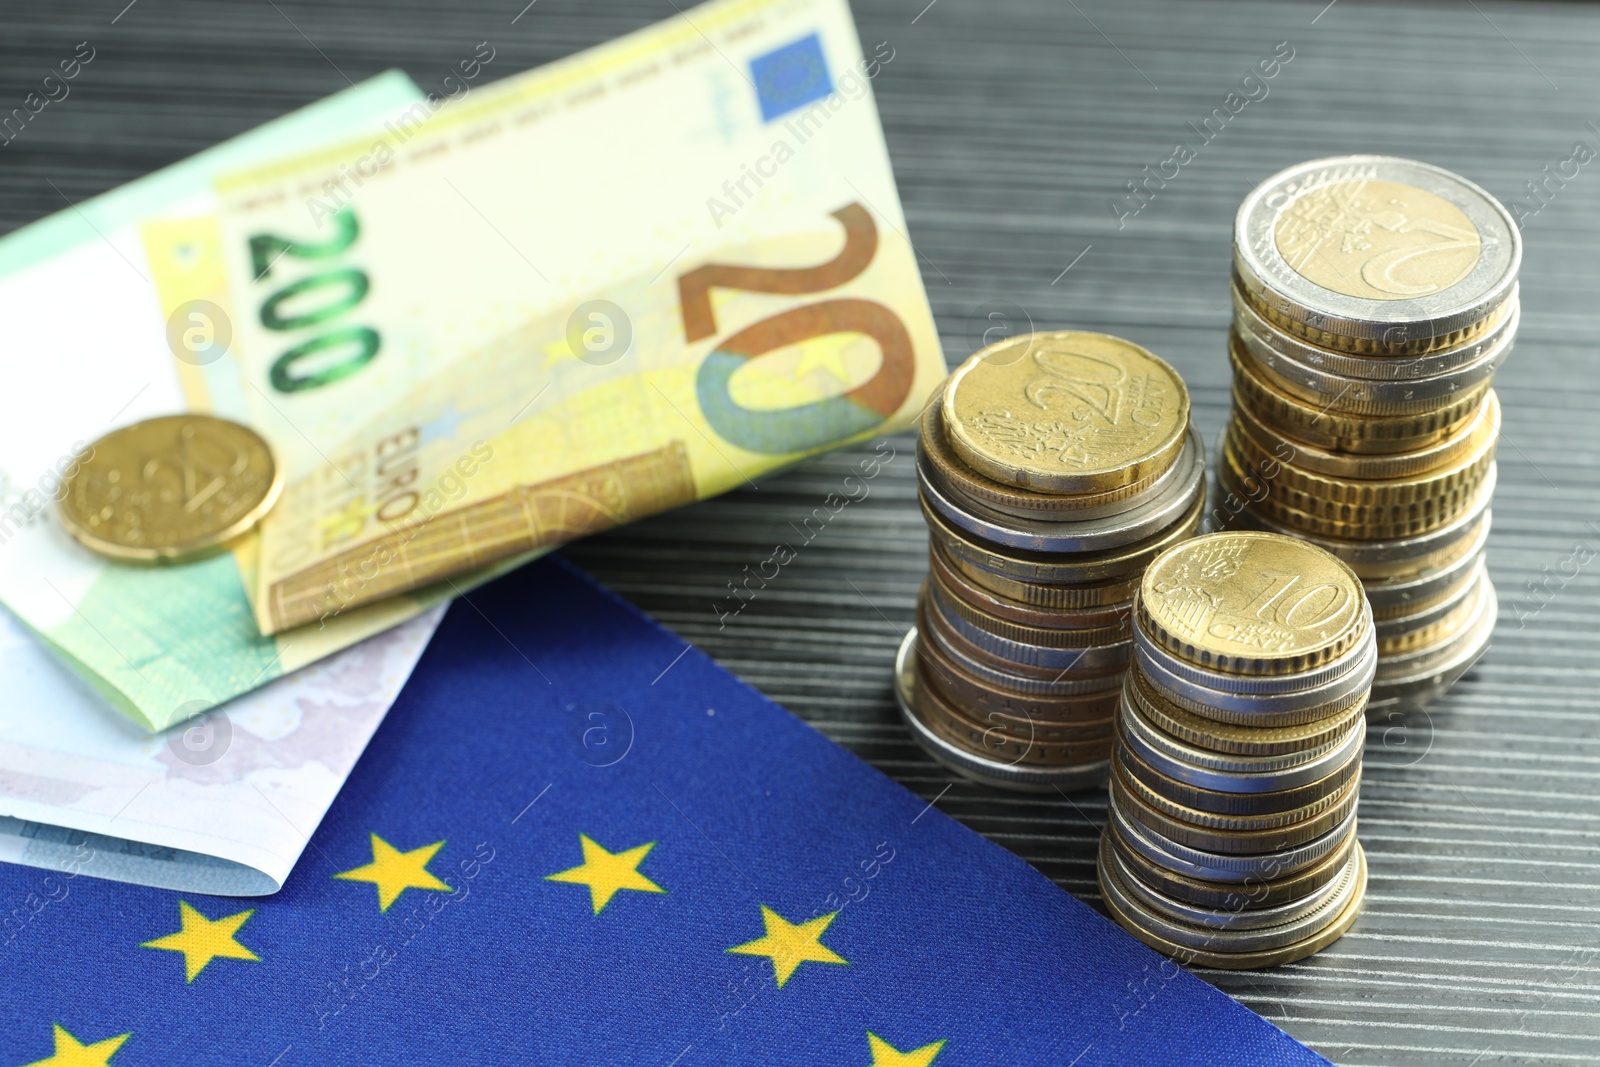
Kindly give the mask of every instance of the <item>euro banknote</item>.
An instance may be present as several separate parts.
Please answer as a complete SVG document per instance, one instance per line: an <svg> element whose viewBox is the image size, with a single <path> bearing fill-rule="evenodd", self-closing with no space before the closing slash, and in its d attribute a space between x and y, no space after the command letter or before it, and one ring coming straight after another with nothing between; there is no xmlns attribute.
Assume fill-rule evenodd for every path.
<svg viewBox="0 0 1600 1067"><path fill-rule="evenodd" d="M155 737L114 714L16 621L0 611L0 673L7 681L7 698L0 702L0 861L30 865L54 872L41 879L36 899L2 917L0 948L20 933L38 909L67 898L73 878L84 876L217 895L263 895L279 890L364 748L409 676L445 609L443 605L292 674L278 678Z"/></svg>
<svg viewBox="0 0 1600 1067"><path fill-rule="evenodd" d="M107 562L70 539L55 520L53 499L81 447L118 425L191 408L239 416L253 392L230 351L227 311L215 303L163 308L158 265L147 258L141 224L164 213L203 214L214 208L211 180L217 173L380 124L422 95L404 75L392 71L105 195L76 204L0 240L0 314L9 344L3 379L12 402L0 424L0 601L105 700L146 730L159 730L416 615L430 604L429 596L398 597L318 627L264 638L253 622L247 591L253 583L254 540L235 552L181 568L138 568ZM288 441L293 431L268 428L276 447ZM212 374L202 383L191 373L203 364Z"/></svg>
<svg viewBox="0 0 1600 1067"><path fill-rule="evenodd" d="M348 612L508 559L740 485L810 454L907 425L945 369L869 84L895 54L887 41L864 53L845 0L718 0L599 48L493 85L435 116L421 106L371 135L220 178L216 219L194 221L220 248L214 286L231 307L249 420L300 439L284 497L263 523L254 604L263 633L335 623Z"/></svg>

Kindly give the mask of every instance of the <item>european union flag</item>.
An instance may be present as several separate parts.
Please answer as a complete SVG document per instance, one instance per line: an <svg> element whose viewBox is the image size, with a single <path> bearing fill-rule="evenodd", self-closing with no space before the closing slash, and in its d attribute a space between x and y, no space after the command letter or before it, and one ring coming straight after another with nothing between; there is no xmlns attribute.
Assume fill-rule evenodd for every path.
<svg viewBox="0 0 1600 1067"><path fill-rule="evenodd" d="M782 1065L890 1065L1182 1063L1285 1064L1324 1062L1263 1020L1143 947L1004 850L966 830L765 699L563 563L545 560L458 601L281 893L255 901L184 895L11 866L0 867L0 903L7 917L0 957L0 1064L260 1064Z"/></svg>
<svg viewBox="0 0 1600 1067"><path fill-rule="evenodd" d="M833 92L833 86L818 34L813 33L752 60L750 66L764 123L805 105L828 96Z"/></svg>

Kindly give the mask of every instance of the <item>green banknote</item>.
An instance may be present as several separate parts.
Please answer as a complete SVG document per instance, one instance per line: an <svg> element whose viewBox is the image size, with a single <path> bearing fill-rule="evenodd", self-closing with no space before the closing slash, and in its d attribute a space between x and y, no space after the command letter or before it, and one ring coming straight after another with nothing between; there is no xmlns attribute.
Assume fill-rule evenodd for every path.
<svg viewBox="0 0 1600 1067"><path fill-rule="evenodd" d="M428 596L401 598L340 618L334 625L263 638L252 618L247 588L253 581L253 546L189 566L156 569L119 566L96 557L68 538L55 520L53 499L80 448L116 425L194 407L237 413L248 382L236 374L201 397L184 379L201 361L224 367L233 363L227 337L197 344L195 331L228 329L222 310L195 305L172 319L163 314L155 267L146 256L140 222L165 212L204 212L213 209L212 176L295 148L372 128L422 96L407 78L393 71L110 193L63 210L0 241L0 319L7 327L7 417L0 420L0 601L91 687L146 730L159 730L422 611Z"/></svg>

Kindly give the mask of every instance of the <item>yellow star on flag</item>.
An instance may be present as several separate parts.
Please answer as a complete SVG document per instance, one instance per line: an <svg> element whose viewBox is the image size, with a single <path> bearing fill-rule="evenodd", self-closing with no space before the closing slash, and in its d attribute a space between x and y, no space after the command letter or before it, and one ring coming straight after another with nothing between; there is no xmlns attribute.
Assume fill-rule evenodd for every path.
<svg viewBox="0 0 1600 1067"><path fill-rule="evenodd" d="M445 844L444 839L406 852L399 851L375 833L369 835L374 860L370 863L333 875L337 879L369 882L376 885L381 912L386 912L406 888L413 888L451 892L451 887L427 870L427 864Z"/></svg>
<svg viewBox="0 0 1600 1067"><path fill-rule="evenodd" d="M622 890L661 893L666 891L636 870L639 864L655 845L654 841L617 853L611 853L586 835L580 834L584 864L547 876L545 880L584 885L590 890L593 913L598 915L615 894Z"/></svg>
<svg viewBox="0 0 1600 1067"><path fill-rule="evenodd" d="M904 1052L898 1050L869 1030L866 1036L874 1059L868 1067L929 1067L947 1042L943 1039L916 1049Z"/></svg>
<svg viewBox="0 0 1600 1067"><path fill-rule="evenodd" d="M839 913L835 912L798 924L793 924L765 905L761 909L766 932L763 937L725 950L731 953L770 957L774 968L777 984L780 989L803 962L842 964L849 963L820 942L820 937Z"/></svg>
<svg viewBox="0 0 1600 1067"><path fill-rule="evenodd" d="M109 1060L131 1035L127 1033L87 1045L82 1043L60 1025L54 1024L54 1052L51 1057L28 1064L23 1067L109 1067Z"/></svg>
<svg viewBox="0 0 1600 1067"><path fill-rule="evenodd" d="M235 939L235 935L255 911L251 909L214 920L208 919L185 901L179 900L181 931L142 943L142 947L181 952L185 958L187 982L192 982L210 961L219 957L255 961L260 961L258 956Z"/></svg>

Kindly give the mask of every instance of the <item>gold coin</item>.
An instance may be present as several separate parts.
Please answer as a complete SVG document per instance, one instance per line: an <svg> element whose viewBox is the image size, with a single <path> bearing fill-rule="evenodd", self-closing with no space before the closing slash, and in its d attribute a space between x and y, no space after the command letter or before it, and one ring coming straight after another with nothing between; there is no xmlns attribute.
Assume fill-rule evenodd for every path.
<svg viewBox="0 0 1600 1067"><path fill-rule="evenodd" d="M1293 508L1345 522L1388 521L1416 512L1456 512L1461 501L1471 496L1492 462L1500 427L1498 404L1489 404L1484 418L1472 428L1467 445L1447 464L1411 474L1376 478L1346 477L1316 472L1303 464L1299 452L1280 439L1275 446L1250 436L1244 419L1236 420L1228 426L1224 448L1234 450L1241 469L1271 470L1275 461L1279 466L1270 476L1271 492L1287 494L1285 502Z"/></svg>
<svg viewBox="0 0 1600 1067"><path fill-rule="evenodd" d="M1074 665L1064 668L1056 666L1041 666L1002 654L957 631L927 596L919 596L916 615L919 632L932 634L933 638L952 648L981 667L997 673L1016 676L1022 683L1039 682L1051 684L1104 678L1107 688L1120 685L1120 673L1126 669L1127 658L1113 657L1117 661L1106 665L1086 666ZM1085 687L1100 691L1099 682L1092 682ZM1124 643L1119 646L1131 653L1131 645Z"/></svg>
<svg viewBox="0 0 1600 1067"><path fill-rule="evenodd" d="M1042 726L1030 729L1027 723L1018 731L1009 723L979 723L967 718L919 679L913 690L913 707L929 730L960 749L998 762L1031 766L1067 766L1100 762L1108 760L1114 740L1110 727L1101 736L1084 739L1063 739L1061 729L1049 730Z"/></svg>
<svg viewBox="0 0 1600 1067"><path fill-rule="evenodd" d="M1167 550L1150 564L1142 581L1137 609L1139 623L1154 642L1195 665L1230 673L1268 675L1310 670L1338 657L1364 636L1364 594L1358 577L1334 556L1307 543L1272 534L1239 531L1201 535Z"/></svg>
<svg viewBox="0 0 1600 1067"><path fill-rule="evenodd" d="M1302 441L1327 450L1363 454L1403 452L1425 447L1452 433L1476 414L1490 383L1463 392L1435 411L1411 415L1380 417L1342 414L1331 410L1325 405L1313 405L1275 389L1255 371L1251 360L1240 355L1236 338L1229 346L1234 406L1249 408L1259 421L1294 440Z"/></svg>
<svg viewBox="0 0 1600 1067"><path fill-rule="evenodd" d="M1331 332L1306 323L1267 302L1261 293L1245 285L1235 272L1234 284L1243 294L1253 310L1274 326L1303 341L1342 353L1387 358L1420 356L1468 344L1493 332L1510 312L1513 300L1497 308L1481 321L1433 336L1422 336L1408 341L1404 330L1390 331L1394 339L1386 341Z"/></svg>
<svg viewBox="0 0 1600 1067"><path fill-rule="evenodd" d="M952 705L963 709L979 721L987 721L991 713L1010 719L1037 722L1054 726L1081 726L1085 724L1102 724L1113 718L1119 701L1119 687L1062 697L1047 697L1003 687L994 681L978 678L948 655L933 641L919 643L918 666L923 682L936 689Z"/></svg>
<svg viewBox="0 0 1600 1067"><path fill-rule="evenodd" d="M1279 851L1294 848L1312 841L1340 825L1355 807L1359 793L1359 784L1354 781L1337 795L1335 801L1322 810L1293 823L1284 823L1258 828L1219 828L1195 825L1145 803L1141 794L1129 787L1121 776L1114 772L1110 780L1111 791L1119 809L1142 827L1169 840L1192 849L1224 855L1245 855Z"/></svg>
<svg viewBox="0 0 1600 1067"><path fill-rule="evenodd" d="M1152 488L1164 472L1156 471L1137 481L1107 491L1087 493L1044 493L1016 487L988 477L964 463L952 447L944 430L942 408L944 389L942 385L925 408L921 419L918 443L920 461L926 463L937 479L955 495L966 497L1008 513L1044 519L1072 520L1071 512L1103 508L1126 501Z"/></svg>
<svg viewBox="0 0 1600 1067"><path fill-rule="evenodd" d="M1187 710L1163 698L1140 670L1130 671L1127 690L1147 719L1164 732L1188 744L1220 753L1270 756L1313 749L1343 736L1353 722L1364 714L1367 694L1363 692L1332 715L1297 725L1283 726L1240 725L1221 722Z"/></svg>
<svg viewBox="0 0 1600 1067"><path fill-rule="evenodd" d="M213 553L253 527L270 510L283 486L283 473L265 440L244 425L207 415L189 414L153 418L118 429L97 440L83 455L77 473L65 482L60 507L61 521L69 533L93 552L118 560L143 563L173 563L193 560Z"/></svg>
<svg viewBox="0 0 1600 1067"><path fill-rule="evenodd" d="M1204 514L1205 498L1199 492L1189 510L1170 527L1134 544L1097 552L1069 553L1048 553L998 546L968 533L948 521L919 496L919 503L933 541L960 563L1007 578L1051 587L1072 583L1116 583L1141 573L1149 560L1170 545L1189 537L1199 526Z"/></svg>
<svg viewBox="0 0 1600 1067"><path fill-rule="evenodd" d="M936 538L930 538L930 548L935 555L974 584L999 597L1037 609L1062 612L1131 610L1131 602L1139 581L1139 575L1106 582L1075 584L1041 584L994 573L948 552Z"/></svg>
<svg viewBox="0 0 1600 1067"><path fill-rule="evenodd" d="M1483 568L1482 563L1471 572L1471 582L1458 593L1455 598L1419 612L1415 616L1422 624L1398 633L1384 634L1384 627L1379 629L1378 649L1380 657L1391 657L1448 642L1464 629L1477 615ZM1389 621L1388 626L1397 628L1397 621ZM1399 620L1399 626L1403 626L1405 620Z"/></svg>
<svg viewBox="0 0 1600 1067"><path fill-rule="evenodd" d="M964 571L953 565L938 546L930 543L930 575L949 593L988 615L1032 626L1080 629L1102 626L1121 626L1131 637L1132 585L1128 589L1127 596L1117 603L1097 608L1068 610L1041 607L998 594L970 578Z"/></svg>
<svg viewBox="0 0 1600 1067"><path fill-rule="evenodd" d="M1131 640L1132 634L1131 611L1104 625L1077 627L1026 624L1001 617L954 594L937 571L932 571L931 591L941 608L959 617L978 629L1013 642L1053 649L1072 649L1091 648Z"/></svg>
<svg viewBox="0 0 1600 1067"><path fill-rule="evenodd" d="M1126 790L1133 792L1145 805L1191 825L1222 831L1253 831L1293 825L1315 817L1342 802L1348 796L1358 794L1360 778L1359 771L1338 789L1297 808L1286 811L1255 814L1228 814L1205 811L1179 804L1150 788L1126 769L1124 762L1125 749L1120 747L1113 754L1113 774Z"/></svg>
<svg viewBox="0 0 1600 1067"><path fill-rule="evenodd" d="M1500 407L1495 391L1491 388L1484 392L1475 412L1463 426L1418 449L1384 454L1352 454L1329 450L1295 440L1261 420L1248 405L1235 405L1230 416L1249 441L1254 453L1275 460L1286 461L1303 470L1335 478L1366 480L1405 478L1448 466L1470 452L1482 440L1473 435L1485 425L1500 426Z"/></svg>
<svg viewBox="0 0 1600 1067"><path fill-rule="evenodd" d="M1373 300L1408 300L1447 289L1463 280L1479 262L1482 244L1476 224L1457 206L1427 190L1399 182L1358 178L1309 187L1282 207L1273 233L1277 249L1288 266L1313 283L1340 295Z"/></svg>
<svg viewBox="0 0 1600 1067"><path fill-rule="evenodd" d="M1216 468L1217 488L1225 497L1218 512L1227 511L1226 528L1255 529L1306 539L1344 560L1366 584L1409 580L1431 570L1448 567L1481 549L1491 515L1489 507L1495 485L1495 468L1493 464L1475 497L1467 501L1460 515L1442 527L1419 536L1387 541L1367 541L1352 537L1333 537L1310 533L1302 528L1294 528L1258 510L1265 483L1256 478L1256 490L1244 493L1254 475L1239 479L1224 461Z"/></svg>
<svg viewBox="0 0 1600 1067"><path fill-rule="evenodd" d="M949 443L966 464L995 480L1040 492L1091 493L1112 491L1159 475L1172 465L1183 448L1189 421L1189 394L1176 370L1150 352L1130 342L1104 334L1064 331L1018 336L987 347L969 358L950 376L942 402L942 416Z"/></svg>
<svg viewBox="0 0 1600 1067"><path fill-rule="evenodd" d="M1321 506L1313 513L1293 505L1306 502L1304 493L1269 484L1266 493L1260 492L1261 480L1243 468L1241 459L1226 438L1217 472L1219 488L1249 498L1249 510L1298 536L1307 534L1312 539L1377 542L1416 538L1448 527L1475 504L1477 486L1469 486L1466 491L1422 502L1416 507L1378 511L1353 507L1330 515L1327 506ZM1243 491L1253 479L1258 484L1255 492Z"/></svg>
<svg viewBox="0 0 1600 1067"><path fill-rule="evenodd" d="M1114 876L1101 864L1097 871L1104 903L1112 918L1139 941L1185 965L1235 970L1267 968L1299 960L1314 954L1336 941L1353 925L1364 904L1368 875L1364 853L1358 843L1355 847L1358 865L1356 886L1349 902L1332 923L1304 940L1278 948L1239 952L1213 951L1179 945L1145 929L1136 913L1124 909L1117 901L1117 894L1106 889L1106 879Z"/></svg>
<svg viewBox="0 0 1600 1067"><path fill-rule="evenodd" d="M1174 898L1202 906L1233 909L1242 911L1270 907L1293 900L1302 899L1323 889L1338 878L1356 845L1356 837L1352 833L1326 857L1306 869L1276 879L1250 878L1242 883L1213 882L1189 877L1158 866L1121 838L1113 824L1108 824L1105 833L1117 855L1146 885Z"/></svg>

